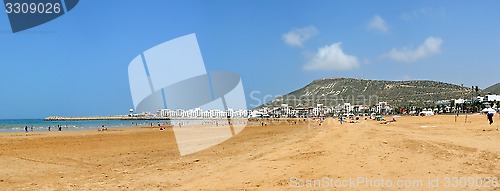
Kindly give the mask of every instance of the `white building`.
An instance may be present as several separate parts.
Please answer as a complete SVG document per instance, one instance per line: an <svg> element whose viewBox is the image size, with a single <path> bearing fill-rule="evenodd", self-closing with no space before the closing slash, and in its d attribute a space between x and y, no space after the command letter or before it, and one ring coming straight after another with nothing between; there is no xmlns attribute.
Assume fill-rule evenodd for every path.
<svg viewBox="0 0 500 191"><path fill-rule="evenodd" d="M500 95L487 95L484 97L484 101L493 102L500 101Z"/></svg>
<svg viewBox="0 0 500 191"><path fill-rule="evenodd" d="M352 113L354 108L353 107L350 103L344 103L342 109L345 113Z"/></svg>
<svg viewBox="0 0 500 191"><path fill-rule="evenodd" d="M375 105L374 111L375 113L384 114L388 113L393 110L392 109L388 103L386 102L379 102L379 103Z"/></svg>
<svg viewBox="0 0 500 191"><path fill-rule="evenodd" d="M203 110L199 108L194 108L196 109L184 110L179 109L175 110L167 109L162 109L158 110L157 114L159 117L180 118L208 118L206 119L215 118L247 118L249 114L248 110L239 110L229 109L225 111L221 110Z"/></svg>
<svg viewBox="0 0 500 191"><path fill-rule="evenodd" d="M319 117L323 117L331 111L330 109L326 107L322 104L317 104L317 106L313 108L311 108L310 113L313 116Z"/></svg>
<svg viewBox="0 0 500 191"><path fill-rule="evenodd" d="M353 107L353 111L357 113L365 113L369 112L370 108L370 107L363 105L354 105Z"/></svg>
<svg viewBox="0 0 500 191"><path fill-rule="evenodd" d="M461 99L451 100L453 101L455 105L460 104L464 104L466 100L459 98Z"/></svg>

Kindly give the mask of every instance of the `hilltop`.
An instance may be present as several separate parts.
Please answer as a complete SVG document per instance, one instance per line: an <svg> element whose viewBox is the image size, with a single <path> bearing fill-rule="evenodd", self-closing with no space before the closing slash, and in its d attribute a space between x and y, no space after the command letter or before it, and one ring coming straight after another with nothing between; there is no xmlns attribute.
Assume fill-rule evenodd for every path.
<svg viewBox="0 0 500 191"><path fill-rule="evenodd" d="M315 106L316 103L322 103L326 106L332 106L345 103L368 105L376 104L380 101L384 101L396 106L407 106L411 105L422 106L431 105L440 100L459 99L457 98L469 99L476 96L476 92L471 88L448 83L425 80L397 81L356 79L352 78L325 78L316 80L305 86L299 89L280 97L279 97L259 107L273 107L285 104L296 107L302 107ZM478 94L485 95L485 91L479 90Z"/></svg>
<svg viewBox="0 0 500 191"><path fill-rule="evenodd" d="M500 83L496 83L498 84L495 84L483 90L486 92L488 92L494 94L500 94Z"/></svg>

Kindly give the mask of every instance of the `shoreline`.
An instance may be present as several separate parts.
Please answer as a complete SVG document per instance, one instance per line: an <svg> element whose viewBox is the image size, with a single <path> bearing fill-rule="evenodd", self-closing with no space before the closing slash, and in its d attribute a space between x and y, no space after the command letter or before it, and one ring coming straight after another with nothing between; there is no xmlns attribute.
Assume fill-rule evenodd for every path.
<svg viewBox="0 0 500 191"><path fill-rule="evenodd" d="M141 117L119 116L88 116L74 117L54 116L50 116L43 119L45 121L76 121L97 120L228 120L226 119L235 120L245 120L250 118L182 118L160 117L144 117L146 116Z"/></svg>
<svg viewBox="0 0 500 191"><path fill-rule="evenodd" d="M60 126L64 132L66 130L76 131L98 129L102 127L109 128L118 128L130 126L144 126L155 127L160 124L164 126L167 125L175 125L182 124L180 125L205 124L216 123L218 120L219 124L226 124L228 119L172 119L168 120L163 119L147 120L91 120L88 118L90 120L75 120L69 120L68 121L60 120L48 121L43 119L23 120L5 120L4 123L0 123L0 133L6 133L10 132L25 133L25 127L28 127L28 132L43 132L48 131L50 126L52 131L57 131ZM231 119L230 121L237 123L246 122L248 119Z"/></svg>
<svg viewBox="0 0 500 191"><path fill-rule="evenodd" d="M162 117L139 117L121 116L90 116L84 117L86 116L78 117L72 117L54 116L50 116L43 119L45 121L77 121L96 120L170 120L170 118Z"/></svg>
<svg viewBox="0 0 500 191"><path fill-rule="evenodd" d="M58 131L57 129L50 131L45 130L41 131L15 132L0 132L0 137L17 137L24 136L28 137L37 135L38 136L63 136L72 135L77 136L91 134L97 134L111 132L116 132L131 131L143 129L153 129L151 128L144 128L141 126L123 126L125 127L121 127L107 128L109 129L103 131L99 131L98 128L88 128L74 129L74 128L70 130L68 129L63 129L62 131Z"/></svg>

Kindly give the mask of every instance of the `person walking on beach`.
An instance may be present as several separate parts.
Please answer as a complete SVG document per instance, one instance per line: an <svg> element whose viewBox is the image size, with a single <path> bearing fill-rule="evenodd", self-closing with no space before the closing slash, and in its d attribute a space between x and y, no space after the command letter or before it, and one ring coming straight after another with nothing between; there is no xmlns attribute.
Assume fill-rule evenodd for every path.
<svg viewBox="0 0 500 191"><path fill-rule="evenodd" d="M28 126L25 126L25 131L27 134L28 130Z"/></svg>
<svg viewBox="0 0 500 191"><path fill-rule="evenodd" d="M491 113L491 112L487 114L487 117L489 121L490 127L492 125L493 121L493 119L494 113Z"/></svg>
<svg viewBox="0 0 500 191"><path fill-rule="evenodd" d="M494 112L490 112L487 114L487 118L489 121L490 127L492 125L493 121L493 116L496 114ZM485 131L485 129L482 130ZM497 129L498 131L498 128Z"/></svg>

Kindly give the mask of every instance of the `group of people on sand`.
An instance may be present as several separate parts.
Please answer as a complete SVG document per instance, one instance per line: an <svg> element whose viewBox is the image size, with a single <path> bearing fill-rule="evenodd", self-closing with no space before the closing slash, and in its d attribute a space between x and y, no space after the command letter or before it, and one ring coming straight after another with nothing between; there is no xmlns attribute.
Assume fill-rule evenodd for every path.
<svg viewBox="0 0 500 191"><path fill-rule="evenodd" d="M262 126L268 126L268 124L273 124L271 125L280 124L295 125L299 122L303 120L301 119L297 119L279 118L267 118L263 119L250 119L247 121L251 122L255 122L261 125ZM246 122L240 122L237 124L249 124ZM303 119L304 121L306 120L304 119Z"/></svg>
<svg viewBox="0 0 500 191"><path fill-rule="evenodd" d="M28 133L30 129L30 131L36 131L36 128L33 126L30 127L26 126L25 127L25 132ZM62 127L61 125L57 125L58 129L58 131L62 131ZM51 131L51 126L49 126L47 127L48 131ZM67 126L66 127L67 129Z"/></svg>
<svg viewBox="0 0 500 191"><path fill-rule="evenodd" d="M109 129L104 125L102 125L101 128L98 128L98 131L106 131Z"/></svg>
<svg viewBox="0 0 500 191"><path fill-rule="evenodd" d="M398 116L392 116L392 120L388 121L387 121L384 119L380 120L383 121L381 124L389 124L397 121L396 118Z"/></svg>
<svg viewBox="0 0 500 191"><path fill-rule="evenodd" d="M339 118L339 122L340 124L347 123L358 123L358 121L360 118L359 116L353 117L355 116L348 116L350 117L345 116L345 117L342 115L340 115ZM366 118L365 119L366 121Z"/></svg>
<svg viewBox="0 0 500 191"><path fill-rule="evenodd" d="M360 117L359 116L353 117L355 116L346 117L341 115L338 117L339 119L340 124L347 123L358 123L360 119ZM370 119L377 121L381 121L381 124L389 124L393 122L396 122L396 117L398 116L392 116L392 120L388 121L387 121L381 116L370 116ZM364 117L364 120L368 120L368 117Z"/></svg>
<svg viewBox="0 0 500 191"><path fill-rule="evenodd" d="M287 118L286 122L287 120L288 125L296 125L297 123L297 121L295 120L288 120Z"/></svg>

